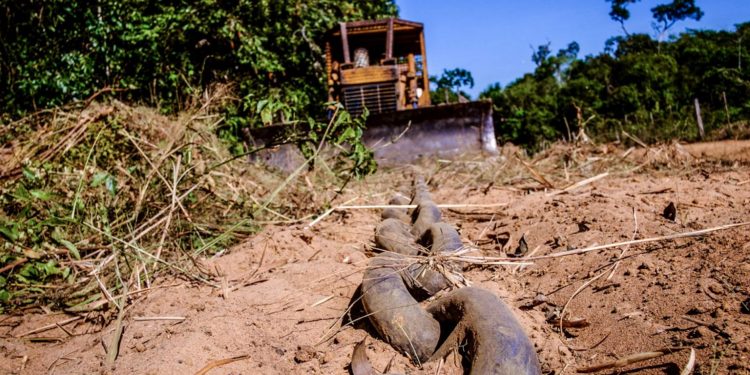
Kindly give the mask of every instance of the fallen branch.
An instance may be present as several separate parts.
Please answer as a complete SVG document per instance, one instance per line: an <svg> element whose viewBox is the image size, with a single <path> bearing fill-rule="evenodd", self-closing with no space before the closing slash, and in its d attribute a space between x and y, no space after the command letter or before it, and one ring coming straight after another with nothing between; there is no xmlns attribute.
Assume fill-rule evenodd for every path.
<svg viewBox="0 0 750 375"><path fill-rule="evenodd" d="M687 347L670 347L654 351L635 353L619 359L592 366L577 369L577 373L590 373L608 369L620 368L632 364L659 357L665 355L674 353L689 348Z"/></svg>

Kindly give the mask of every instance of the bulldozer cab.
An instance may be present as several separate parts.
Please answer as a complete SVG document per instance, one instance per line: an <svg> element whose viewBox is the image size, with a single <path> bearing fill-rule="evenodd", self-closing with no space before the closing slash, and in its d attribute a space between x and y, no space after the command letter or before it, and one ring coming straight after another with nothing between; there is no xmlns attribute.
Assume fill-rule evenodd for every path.
<svg viewBox="0 0 750 375"><path fill-rule="evenodd" d="M325 45L326 68L328 87L328 101L341 103L352 115L361 115L366 108L370 114L384 113L430 106L429 82L425 49L423 24L395 18L380 20L343 22L329 32Z"/></svg>

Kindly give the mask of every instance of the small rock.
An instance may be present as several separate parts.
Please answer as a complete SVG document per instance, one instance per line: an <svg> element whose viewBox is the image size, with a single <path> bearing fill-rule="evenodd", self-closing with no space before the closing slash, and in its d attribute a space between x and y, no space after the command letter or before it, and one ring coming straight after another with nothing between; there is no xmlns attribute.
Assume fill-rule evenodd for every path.
<svg viewBox="0 0 750 375"><path fill-rule="evenodd" d="M304 230L298 230L294 232L294 235L301 239L302 240L309 245L312 241L313 237L313 233L309 230L310 229L306 230L302 229Z"/></svg>
<svg viewBox="0 0 750 375"><path fill-rule="evenodd" d="M138 352L144 352L146 349L145 345L141 342L139 342L135 344L134 349Z"/></svg>
<svg viewBox="0 0 750 375"><path fill-rule="evenodd" d="M517 248L512 253L508 253L506 254L510 257L521 257L525 255L528 251L528 245L525 239L525 234L524 232L519 240L519 243Z"/></svg>
<svg viewBox="0 0 750 375"><path fill-rule="evenodd" d="M709 338L714 336L714 335L711 330L707 327L703 326L698 326L695 330L695 332L696 336L705 338Z"/></svg>
<svg viewBox="0 0 750 375"><path fill-rule="evenodd" d="M316 357L316 350L311 346L307 345L299 346L295 353L294 360L298 363L302 363L310 361Z"/></svg>
<svg viewBox="0 0 750 375"><path fill-rule="evenodd" d="M329 362L333 359L333 357L332 353L328 352L323 352L325 353L317 353L317 358L319 362L321 365L325 364Z"/></svg>
<svg viewBox="0 0 750 375"><path fill-rule="evenodd" d="M669 202L669 203L665 208L662 215L666 219L674 222L677 216L676 207L674 203L673 202Z"/></svg>
<svg viewBox="0 0 750 375"><path fill-rule="evenodd" d="M698 315L702 313L703 312L699 309L695 307L691 307L686 313L686 315Z"/></svg>
<svg viewBox="0 0 750 375"><path fill-rule="evenodd" d="M578 232L580 233L589 231L590 229L589 225L590 223L584 220L577 223L578 227Z"/></svg>
<svg viewBox="0 0 750 375"><path fill-rule="evenodd" d="M740 312L744 314L750 314L750 298L747 298L745 301L741 302L740 307Z"/></svg>

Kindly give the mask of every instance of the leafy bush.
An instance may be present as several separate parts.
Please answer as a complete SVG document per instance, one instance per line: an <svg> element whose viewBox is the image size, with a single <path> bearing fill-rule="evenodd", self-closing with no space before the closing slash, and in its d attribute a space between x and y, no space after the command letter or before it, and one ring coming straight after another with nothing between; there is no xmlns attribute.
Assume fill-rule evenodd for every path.
<svg viewBox="0 0 750 375"><path fill-rule="evenodd" d="M228 163L254 151L244 146L241 129L275 123L303 124L306 132L298 142L311 158L322 140L348 146L333 159L341 167L320 186L345 185L349 179L375 170L371 152L360 143L364 120L339 111L329 123L316 120L325 117L324 55L320 46L325 33L340 21L380 18L397 13L392 0L361 1L351 0L170 0L153 3L139 0L57 0L43 1L22 0L0 4L0 144L10 145L0 162L0 308L45 301L63 309L90 303L92 293L118 290L126 284L148 284L155 273L166 269L192 279L209 282L209 276L193 260L198 255L220 251L241 237L258 229L257 221L269 211L284 215L311 214L326 202L311 202L290 214L288 204L275 207L274 198L289 199L282 191L286 185L295 183L266 173L248 177L247 163ZM172 117L160 117L146 109L134 109L121 102L149 105ZM91 103L104 97L109 105Z"/></svg>
<svg viewBox="0 0 750 375"><path fill-rule="evenodd" d="M0 112L14 118L28 112L87 98L103 88L117 89L114 94L118 99L149 104L168 112L179 111L212 83L237 83L237 98L226 111L233 115L219 131L227 138L237 137L241 126L294 119L309 114L322 115L320 103L326 98L321 40L327 31L340 21L380 18L396 14L396 8L392 1L320 0L295 1L289 0L170 0L155 2L136 0L57 0L45 1L19 0L0 4L0 87L6 88L0 94Z"/></svg>
<svg viewBox="0 0 750 375"><path fill-rule="evenodd" d="M143 107L133 108L116 101L110 105L94 104L85 109L77 108L27 117L17 123L37 130L16 134L13 155L0 154L0 224L0 311L32 303L44 303L52 308L75 309L103 299L104 288L113 295L125 285L147 285L158 275L167 272L199 282L214 284L211 272L202 269L196 258L217 253L258 230L263 220L307 216L320 212L352 177L368 173L373 166L366 150L351 148L331 160L315 155L317 160L344 164L335 175L326 174L321 182L314 171L298 181L253 166L230 154L216 134L216 119L220 113L222 92L216 92L197 111L170 118ZM361 122L343 112L334 116L330 124L314 123L315 128L324 128L326 142L348 143L361 132ZM303 143L311 150L325 139L314 136ZM308 182L312 181L321 191L309 192ZM41 121L45 126L23 125L30 121Z"/></svg>
<svg viewBox="0 0 750 375"><path fill-rule="evenodd" d="M729 135L724 129L736 123L747 123L750 116L750 23L737 25L735 32L691 30L665 42L658 42L647 35L637 34L612 39L609 52L579 59L574 55L577 50L572 44L553 56L542 47L534 55L538 65L535 71L503 87L498 84L490 86L479 96L492 99L495 104L496 134L501 141L511 141L533 150L539 147L540 143L575 136L582 126L589 135L605 140L619 139L622 129L649 142L674 138L695 140L699 137L696 122L694 100L698 99L706 132L722 136Z"/></svg>

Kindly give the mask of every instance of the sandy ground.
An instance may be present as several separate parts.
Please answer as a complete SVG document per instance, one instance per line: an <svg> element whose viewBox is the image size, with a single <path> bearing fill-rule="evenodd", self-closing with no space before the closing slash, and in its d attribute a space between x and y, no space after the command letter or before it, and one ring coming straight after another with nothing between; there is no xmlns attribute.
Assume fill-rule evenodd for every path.
<svg viewBox="0 0 750 375"><path fill-rule="evenodd" d="M410 374L435 374L436 363L417 368L374 335L364 322L342 327L340 321L362 277L380 211L372 209L335 212L310 229L305 224L270 226L246 242L204 263L222 275L223 289L163 278L147 292L132 294L114 374L191 374L215 360L247 356L213 369L210 374L348 374L353 345L368 336L368 356L376 369L382 369L392 360L391 372ZM720 231L704 237L662 241L537 261L525 268L502 266L472 266L463 272L475 285L492 291L512 307L538 351L545 374L575 373L580 368L613 360L635 353L670 347L692 347L697 351L695 374L750 374L750 314L741 306L750 296L750 226ZM545 255L587 246L682 233L748 220L750 201L750 165L743 159L673 165L666 164L622 170L564 194L533 187L528 178L485 182L434 178L431 186L436 203L508 204L504 207L444 209L444 220L458 226L465 244L474 244L487 256L504 256L505 250L515 248L522 233L534 255ZM111 371L102 365L114 328L113 319L79 321L27 336L26 332L71 318L67 315L37 311L23 315L0 316L0 374L79 374ZM393 172L386 178L375 176L354 187L341 201L360 195L359 204L384 204L394 192L405 187L406 178L393 178ZM688 349L619 369L624 374L679 374L688 359ZM547 321L567 303L566 319L584 321L586 327L560 329ZM449 356L441 374L459 374L463 372L455 356ZM569 179L574 182L601 172L580 162L581 176ZM678 207L675 222L661 216L670 201ZM534 306L533 299L541 295L546 302ZM613 374L619 370L609 369L598 373Z"/></svg>

